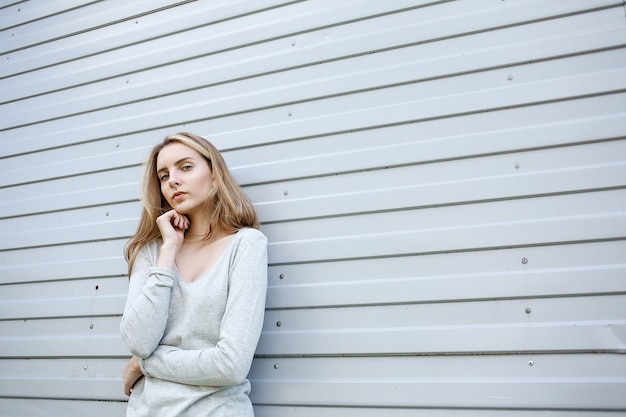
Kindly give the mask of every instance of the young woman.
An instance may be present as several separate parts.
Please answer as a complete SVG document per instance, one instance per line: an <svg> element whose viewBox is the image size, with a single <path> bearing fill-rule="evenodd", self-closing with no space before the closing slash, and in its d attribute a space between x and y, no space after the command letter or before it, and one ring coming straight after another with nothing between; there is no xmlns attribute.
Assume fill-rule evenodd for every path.
<svg viewBox="0 0 626 417"><path fill-rule="evenodd" d="M249 396L250 386L247 377L260 334L263 320L267 282L267 239L258 229L259 223L254 207L232 177L222 157L215 147L201 137L188 133L178 133L167 137L153 149L145 165L142 199L144 207L137 231L126 247L130 280L128 298L121 324L121 333L133 356L123 372L124 391L129 397L127 416L239 416L254 416Z"/></svg>

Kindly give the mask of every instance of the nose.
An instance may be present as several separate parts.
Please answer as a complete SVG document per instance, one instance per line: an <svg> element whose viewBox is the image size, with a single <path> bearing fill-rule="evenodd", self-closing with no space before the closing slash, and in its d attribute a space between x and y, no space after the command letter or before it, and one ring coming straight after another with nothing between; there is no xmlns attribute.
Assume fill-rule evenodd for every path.
<svg viewBox="0 0 626 417"><path fill-rule="evenodd" d="M170 173L169 182L170 187L175 187L180 185L179 179L177 177L174 173Z"/></svg>

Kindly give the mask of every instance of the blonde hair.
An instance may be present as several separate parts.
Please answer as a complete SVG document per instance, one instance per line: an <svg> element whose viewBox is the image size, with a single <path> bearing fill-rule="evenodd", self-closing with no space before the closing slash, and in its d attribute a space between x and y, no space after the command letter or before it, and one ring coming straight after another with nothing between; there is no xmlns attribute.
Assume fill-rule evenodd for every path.
<svg viewBox="0 0 626 417"><path fill-rule="evenodd" d="M128 263L129 278L139 252L148 243L160 237L160 233L156 222L157 217L172 209L161 193L161 185L157 175L156 163L159 152L168 145L174 143L181 143L195 150L206 159L212 171L214 179L214 186L210 192L205 203L206 212L210 227L206 239L210 238L213 230L222 229L229 233L246 227L259 228L259 220L254 206L234 179L219 151L207 140L199 136L185 132L181 132L166 136L163 142L153 148L144 166L142 181L141 200L143 204L143 209L136 232L125 247L125 256Z"/></svg>

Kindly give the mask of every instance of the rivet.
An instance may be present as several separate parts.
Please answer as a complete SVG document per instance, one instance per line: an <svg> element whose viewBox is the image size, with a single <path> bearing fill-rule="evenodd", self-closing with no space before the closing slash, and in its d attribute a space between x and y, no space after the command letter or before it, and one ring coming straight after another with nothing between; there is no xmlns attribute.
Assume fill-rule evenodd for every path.
<svg viewBox="0 0 626 417"><path fill-rule="evenodd" d="M286 196L288 195L288 190L285 190L283 194Z"/></svg>
<svg viewBox="0 0 626 417"><path fill-rule="evenodd" d="M534 366L534 361L530 360L528 362L529 367L530 366Z"/></svg>
<svg viewBox="0 0 626 417"><path fill-rule="evenodd" d="M512 75L508 75L507 80L511 81L513 78L513 76Z"/></svg>
<svg viewBox="0 0 626 417"><path fill-rule="evenodd" d="M296 42L292 42L291 45L291 46L295 46L296 44Z"/></svg>
<svg viewBox="0 0 626 417"><path fill-rule="evenodd" d="M86 371L88 370L88 365L84 365L83 369Z"/></svg>
<svg viewBox="0 0 626 417"><path fill-rule="evenodd" d="M106 213L106 216L109 216L110 212L108 210Z"/></svg>
<svg viewBox="0 0 626 417"><path fill-rule="evenodd" d="M531 309L527 307L528 308L524 308L526 309L524 310L526 314L530 314L531 313Z"/></svg>
<svg viewBox="0 0 626 417"><path fill-rule="evenodd" d="M282 325L281 321L277 321L276 324L277 327L280 327Z"/></svg>
<svg viewBox="0 0 626 417"><path fill-rule="evenodd" d="M515 163L514 166L515 169L519 169L520 168L520 164L519 163Z"/></svg>
<svg viewBox="0 0 626 417"><path fill-rule="evenodd" d="M279 364L277 363L276 362L273 366L274 369L278 369L279 368Z"/></svg>
<svg viewBox="0 0 626 417"><path fill-rule="evenodd" d="M284 275L282 272L279 276L279 279L282 279L280 280L284 279Z"/></svg>
<svg viewBox="0 0 626 417"><path fill-rule="evenodd" d="M288 115L290 118L292 116L292 112L289 112Z"/></svg>
<svg viewBox="0 0 626 417"><path fill-rule="evenodd" d="M522 264L526 264L528 263L528 259L526 258L522 258L521 262Z"/></svg>
<svg viewBox="0 0 626 417"><path fill-rule="evenodd" d="M90 324L90 329L93 329L94 328L94 324Z"/></svg>

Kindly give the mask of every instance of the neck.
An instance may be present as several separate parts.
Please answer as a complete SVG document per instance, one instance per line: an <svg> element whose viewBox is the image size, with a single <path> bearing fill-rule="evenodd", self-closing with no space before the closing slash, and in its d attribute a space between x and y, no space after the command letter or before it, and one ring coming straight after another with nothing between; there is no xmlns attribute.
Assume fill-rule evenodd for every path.
<svg viewBox="0 0 626 417"><path fill-rule="evenodd" d="M208 222L204 216L200 217L196 216L190 216L188 215L190 223L189 228L185 233L185 241L194 241L203 240L210 230L210 226Z"/></svg>

